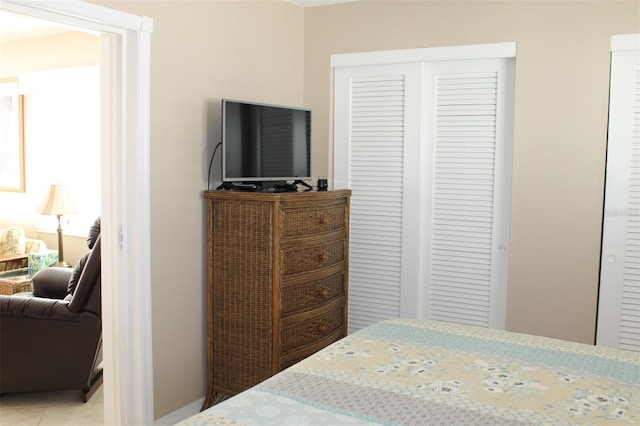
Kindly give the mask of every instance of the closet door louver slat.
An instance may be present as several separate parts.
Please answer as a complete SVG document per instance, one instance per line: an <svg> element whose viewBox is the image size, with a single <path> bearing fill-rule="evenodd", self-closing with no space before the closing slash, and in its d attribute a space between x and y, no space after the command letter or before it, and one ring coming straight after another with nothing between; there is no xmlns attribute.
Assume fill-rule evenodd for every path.
<svg viewBox="0 0 640 426"><path fill-rule="evenodd" d="M498 74L494 72L473 74L460 73L437 75L435 85L435 126L433 172L431 242L431 255L429 273L429 289L427 301L429 319L458 322L487 327L489 323L493 225Z"/></svg>
<svg viewBox="0 0 640 426"><path fill-rule="evenodd" d="M351 78L350 109L351 116L350 129L351 150L350 165L350 186L352 190L350 240L350 269L349 273L350 297L349 302L350 330L357 330L377 320L399 316L402 231L403 140L404 136L404 100L405 82L402 74L401 75Z"/></svg>

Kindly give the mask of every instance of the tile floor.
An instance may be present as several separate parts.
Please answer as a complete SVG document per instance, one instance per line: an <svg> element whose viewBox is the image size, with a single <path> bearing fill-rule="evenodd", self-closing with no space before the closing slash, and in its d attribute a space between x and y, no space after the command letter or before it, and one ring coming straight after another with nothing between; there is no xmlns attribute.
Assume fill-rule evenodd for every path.
<svg viewBox="0 0 640 426"><path fill-rule="evenodd" d="M25 426L81 425L86 426L103 425L103 386L101 386L86 404L81 401L81 391L47 392L12 394L6 394L0 397L0 425Z"/></svg>

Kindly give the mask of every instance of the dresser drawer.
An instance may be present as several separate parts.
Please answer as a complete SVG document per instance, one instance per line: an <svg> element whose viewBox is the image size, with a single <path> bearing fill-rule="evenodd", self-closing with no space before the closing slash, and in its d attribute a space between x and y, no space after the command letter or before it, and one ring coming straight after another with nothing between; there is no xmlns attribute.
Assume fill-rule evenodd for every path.
<svg viewBox="0 0 640 426"><path fill-rule="evenodd" d="M316 235L319 233L338 230L346 227L346 204L341 202L340 204L332 204L320 206L306 207L295 207L284 205L281 211L281 223L282 235L284 238L297 236Z"/></svg>
<svg viewBox="0 0 640 426"><path fill-rule="evenodd" d="M313 344L340 330L344 330L344 311L345 299L341 297L329 304L317 309L285 318L281 319L281 353L285 356L289 351L298 350L304 346Z"/></svg>
<svg viewBox="0 0 640 426"><path fill-rule="evenodd" d="M283 284L281 291L281 311L283 317L299 311L313 309L329 302L336 298L345 296L345 279L344 266L341 266L337 271L331 275L299 283L287 284Z"/></svg>
<svg viewBox="0 0 640 426"><path fill-rule="evenodd" d="M311 244L302 244L290 246L282 248L281 265L282 274L286 276L315 270L328 267L345 260L345 242L344 238L339 238L333 240Z"/></svg>

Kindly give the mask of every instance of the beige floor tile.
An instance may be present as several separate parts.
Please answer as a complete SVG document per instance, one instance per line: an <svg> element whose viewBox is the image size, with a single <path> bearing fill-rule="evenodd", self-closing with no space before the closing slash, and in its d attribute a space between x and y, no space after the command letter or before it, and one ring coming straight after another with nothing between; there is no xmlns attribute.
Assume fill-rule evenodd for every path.
<svg viewBox="0 0 640 426"><path fill-rule="evenodd" d="M96 410L94 406L80 403L83 405L52 405L47 408L38 426L63 426L84 425L88 426L95 425L103 425L103 417L102 410Z"/></svg>
<svg viewBox="0 0 640 426"><path fill-rule="evenodd" d="M48 407L14 407L10 409L3 408L0 412L0 425L23 426L38 426L44 415Z"/></svg>
<svg viewBox="0 0 640 426"><path fill-rule="evenodd" d="M98 426L103 425L103 392L101 386L87 403L83 403L81 399L82 393L79 391L47 392L12 394L6 394L0 397L0 426L10 425L23 426L72 426L76 425L91 426Z"/></svg>
<svg viewBox="0 0 640 426"><path fill-rule="evenodd" d="M52 392L49 401L50 404L55 404L59 403L64 404L74 404L78 403L82 404L82 391L78 390L73 390L69 391Z"/></svg>

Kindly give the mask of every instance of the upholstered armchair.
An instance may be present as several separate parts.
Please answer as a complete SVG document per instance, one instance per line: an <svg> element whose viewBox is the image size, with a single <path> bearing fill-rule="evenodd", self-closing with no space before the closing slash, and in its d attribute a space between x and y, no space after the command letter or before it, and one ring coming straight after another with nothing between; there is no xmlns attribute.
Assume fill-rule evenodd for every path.
<svg viewBox="0 0 640 426"><path fill-rule="evenodd" d="M82 260L83 265L74 269L64 268L49 268L41 270L34 276L32 284L33 294L19 294L11 296L0 296L0 386L0 394L7 393L82 389L85 403L102 383L101 288L101 245L99 233L92 248ZM74 282L74 272L78 279Z"/></svg>

